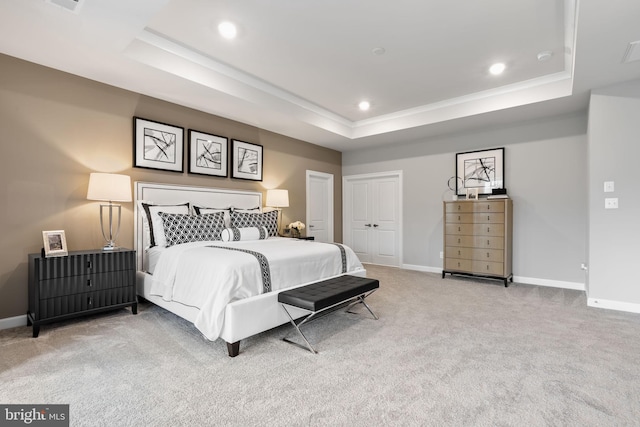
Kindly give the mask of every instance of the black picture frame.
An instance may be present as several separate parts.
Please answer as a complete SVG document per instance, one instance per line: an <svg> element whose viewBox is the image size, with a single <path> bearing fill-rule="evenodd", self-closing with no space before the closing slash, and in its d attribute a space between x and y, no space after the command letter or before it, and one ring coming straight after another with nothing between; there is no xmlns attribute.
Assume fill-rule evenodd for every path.
<svg viewBox="0 0 640 427"><path fill-rule="evenodd" d="M490 149L466 152L456 154L456 194L459 196L466 196L468 189L478 189L478 195L488 195L492 194L492 189L497 188L505 188L504 175L505 168L504 159L504 147Z"/></svg>
<svg viewBox="0 0 640 427"><path fill-rule="evenodd" d="M184 129L185 128L138 117L133 118L134 167L141 168L162 170L181 173L184 172Z"/></svg>
<svg viewBox="0 0 640 427"><path fill-rule="evenodd" d="M231 164L232 178L257 181L262 181L263 177L263 149L262 145L254 144L234 139L232 141L232 160Z"/></svg>
<svg viewBox="0 0 640 427"><path fill-rule="evenodd" d="M228 177L229 154L228 152L229 146L229 140L225 137L195 130L189 128L188 135L188 173L220 177Z"/></svg>

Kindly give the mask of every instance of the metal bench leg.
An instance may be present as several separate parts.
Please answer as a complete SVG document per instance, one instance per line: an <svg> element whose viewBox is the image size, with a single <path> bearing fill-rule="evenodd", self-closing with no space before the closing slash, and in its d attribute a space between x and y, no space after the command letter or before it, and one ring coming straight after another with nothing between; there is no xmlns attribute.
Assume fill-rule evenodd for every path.
<svg viewBox="0 0 640 427"><path fill-rule="evenodd" d="M356 300L347 307L346 312L353 314L359 314L352 311L351 312L351 308L355 306L357 304L363 304L367 309L375 320L378 320L378 318L372 310L365 301L365 298L372 294L372 293L376 291L374 290L368 293L369 294L359 296Z"/></svg>
<svg viewBox="0 0 640 427"><path fill-rule="evenodd" d="M294 327L300 336L302 337L308 348L313 354L317 354L317 352L309 342L305 336L300 329L300 326L312 318L317 312L312 313L304 318L299 322L297 323L290 314L283 303L281 305L283 309L289 318L291 323ZM305 347L296 342L288 339L288 335L283 338L283 340L289 343L305 349Z"/></svg>

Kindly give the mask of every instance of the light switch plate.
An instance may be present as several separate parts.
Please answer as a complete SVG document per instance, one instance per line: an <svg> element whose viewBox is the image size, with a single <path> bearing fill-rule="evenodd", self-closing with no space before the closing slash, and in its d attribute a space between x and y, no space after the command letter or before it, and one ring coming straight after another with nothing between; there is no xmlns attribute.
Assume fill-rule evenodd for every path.
<svg viewBox="0 0 640 427"><path fill-rule="evenodd" d="M604 182L604 192L614 192L615 190L614 181L608 181Z"/></svg>

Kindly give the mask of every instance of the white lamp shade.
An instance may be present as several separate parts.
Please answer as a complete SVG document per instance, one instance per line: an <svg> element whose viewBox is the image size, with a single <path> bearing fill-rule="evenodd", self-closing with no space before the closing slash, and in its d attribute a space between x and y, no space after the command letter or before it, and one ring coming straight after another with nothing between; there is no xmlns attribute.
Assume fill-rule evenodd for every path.
<svg viewBox="0 0 640 427"><path fill-rule="evenodd" d="M284 207L289 207L289 201L288 190L280 189L273 189L267 190L266 201L266 206L279 208Z"/></svg>
<svg viewBox="0 0 640 427"><path fill-rule="evenodd" d="M90 176L87 197L88 200L108 201L127 202L132 202L131 184L131 180L129 176L116 174L102 173L91 173Z"/></svg>

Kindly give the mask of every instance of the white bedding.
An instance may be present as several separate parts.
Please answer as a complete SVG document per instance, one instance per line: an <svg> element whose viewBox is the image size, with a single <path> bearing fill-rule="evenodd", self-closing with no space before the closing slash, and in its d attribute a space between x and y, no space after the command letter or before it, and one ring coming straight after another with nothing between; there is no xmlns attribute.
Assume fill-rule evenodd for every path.
<svg viewBox="0 0 640 427"><path fill-rule="evenodd" d="M336 245L302 240L275 237L264 240L229 242L216 241L210 242L194 242L178 245L163 249L154 268L151 294L159 296L166 301L171 301L198 308L200 311L194 324L209 340L218 339L224 323L224 313L227 303L261 294L264 290L260 266L255 256L246 253L222 249L211 248L206 246L225 246L255 251L264 255L269 262L272 291L324 279L342 274L342 259L340 250ZM362 264L350 248L343 246L345 250L347 273L363 270Z"/></svg>

